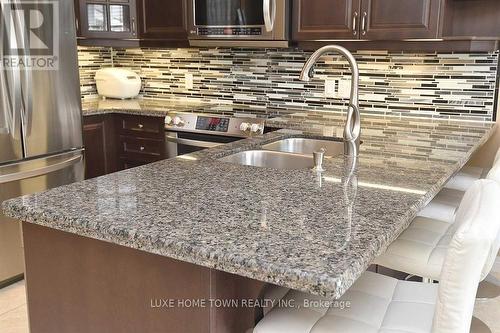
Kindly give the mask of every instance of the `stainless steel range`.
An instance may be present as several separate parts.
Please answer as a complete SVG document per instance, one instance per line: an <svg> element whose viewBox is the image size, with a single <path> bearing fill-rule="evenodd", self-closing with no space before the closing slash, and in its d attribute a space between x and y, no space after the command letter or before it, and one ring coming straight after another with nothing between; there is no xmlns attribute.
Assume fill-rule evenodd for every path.
<svg viewBox="0 0 500 333"><path fill-rule="evenodd" d="M264 134L264 119L260 118L240 117L236 116L209 114L185 113L169 113L165 119L167 157L170 158L182 155L228 143L252 136L258 136Z"/></svg>

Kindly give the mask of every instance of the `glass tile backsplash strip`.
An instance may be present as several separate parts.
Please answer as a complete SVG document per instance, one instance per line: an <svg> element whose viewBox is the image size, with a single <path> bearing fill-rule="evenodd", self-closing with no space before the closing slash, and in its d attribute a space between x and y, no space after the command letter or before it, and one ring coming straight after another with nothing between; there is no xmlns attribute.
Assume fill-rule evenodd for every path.
<svg viewBox="0 0 500 333"><path fill-rule="evenodd" d="M347 104L350 79L349 69L344 61L335 55L327 56L316 66L316 77L310 82L300 82L298 77L303 64L311 53L297 49L198 49L194 48L168 49L149 48L119 49L80 47L79 52L82 93L84 97L95 97L97 93L93 76L98 68L111 66L113 58L114 66L130 68L138 72L143 80L142 95L149 98L171 98L186 97L218 102L243 104L281 109L307 110L344 110ZM373 51L359 51L354 54L359 63L360 71L360 105L363 113L386 115L405 115L476 120L489 120L493 119L497 69L499 53L420 53ZM328 83L335 86L334 96L325 96L324 79L332 80ZM186 89L186 74L193 74L193 89Z"/></svg>

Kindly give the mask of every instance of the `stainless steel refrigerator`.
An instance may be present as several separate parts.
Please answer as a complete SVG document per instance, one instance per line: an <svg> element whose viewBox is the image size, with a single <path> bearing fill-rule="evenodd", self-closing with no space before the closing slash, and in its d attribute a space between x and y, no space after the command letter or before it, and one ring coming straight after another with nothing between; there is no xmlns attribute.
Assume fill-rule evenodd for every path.
<svg viewBox="0 0 500 333"><path fill-rule="evenodd" d="M11 38L8 42L0 41L2 59L13 57L13 50L24 52L23 56L32 56L28 50L16 49L16 44L24 43L27 35L39 41L50 40L58 45L51 45L51 51L58 50L56 55L57 69L32 69L8 67L0 67L0 203L4 200L49 189L83 179L82 118L78 68L74 9L72 0L46 1L9 1L1 0L1 13L4 19L1 27L2 39ZM20 277L24 271L21 230L19 222L6 217L0 212L0 286ZM27 13L38 21L27 24L20 14ZM47 24L40 25L44 21L36 18L52 8L53 13L43 18ZM31 42L30 47L40 48L38 44ZM54 7L47 7L47 3L53 3Z"/></svg>

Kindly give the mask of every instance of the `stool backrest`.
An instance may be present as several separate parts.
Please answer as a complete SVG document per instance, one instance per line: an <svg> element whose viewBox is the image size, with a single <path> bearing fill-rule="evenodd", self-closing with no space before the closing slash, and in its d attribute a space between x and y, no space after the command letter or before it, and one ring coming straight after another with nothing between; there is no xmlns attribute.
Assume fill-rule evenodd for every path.
<svg viewBox="0 0 500 333"><path fill-rule="evenodd" d="M494 180L498 182L500 182L500 162L495 162L492 167L489 171L486 177L488 179ZM500 156L499 159L498 161L500 161Z"/></svg>
<svg viewBox="0 0 500 333"><path fill-rule="evenodd" d="M500 240L498 236L500 229L500 184L494 180L485 179L476 181L472 187L467 191L457 211L455 223L458 223L458 227L449 245L440 278L438 297L433 323L433 333L469 333L478 284L491 269L495 258L490 253L497 253L500 246Z"/></svg>
<svg viewBox="0 0 500 333"><path fill-rule="evenodd" d="M497 152L494 159L493 166L498 165L496 164L500 164L500 147L497 151Z"/></svg>

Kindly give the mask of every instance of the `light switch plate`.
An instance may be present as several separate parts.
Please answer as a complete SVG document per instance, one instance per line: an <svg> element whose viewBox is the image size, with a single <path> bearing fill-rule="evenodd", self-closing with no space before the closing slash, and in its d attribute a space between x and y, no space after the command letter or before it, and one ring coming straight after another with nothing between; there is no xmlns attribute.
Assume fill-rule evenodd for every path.
<svg viewBox="0 0 500 333"><path fill-rule="evenodd" d="M325 97L332 97L330 98L336 97L336 82L337 80L330 79L326 79L325 82L325 89L324 93Z"/></svg>
<svg viewBox="0 0 500 333"><path fill-rule="evenodd" d="M344 98L346 99L350 97L351 84L350 80L346 79L342 79L339 81L338 96L340 98Z"/></svg>
<svg viewBox="0 0 500 333"><path fill-rule="evenodd" d="M185 89L188 90L192 90L193 88L193 74L187 73L185 75Z"/></svg>

